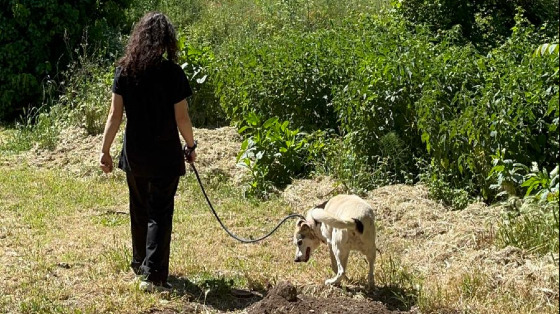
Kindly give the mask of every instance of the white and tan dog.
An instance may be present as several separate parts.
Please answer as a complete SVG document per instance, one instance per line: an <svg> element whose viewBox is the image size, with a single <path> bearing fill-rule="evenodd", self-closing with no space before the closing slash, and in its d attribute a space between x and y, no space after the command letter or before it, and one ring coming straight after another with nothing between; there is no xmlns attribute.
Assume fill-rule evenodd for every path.
<svg viewBox="0 0 560 314"><path fill-rule="evenodd" d="M312 252L322 243L326 243L329 249L332 269L336 274L333 278L326 280L324 284L338 284L343 278L347 278L345 274L350 250L356 250L362 252L366 257L369 265L368 278L368 288L373 288L374 282L373 271L376 255L376 237L375 216L372 207L363 199L355 195L337 195L328 201L308 211L306 220L300 219L296 224L294 235L294 243L297 247L296 252L295 262L307 262Z"/></svg>

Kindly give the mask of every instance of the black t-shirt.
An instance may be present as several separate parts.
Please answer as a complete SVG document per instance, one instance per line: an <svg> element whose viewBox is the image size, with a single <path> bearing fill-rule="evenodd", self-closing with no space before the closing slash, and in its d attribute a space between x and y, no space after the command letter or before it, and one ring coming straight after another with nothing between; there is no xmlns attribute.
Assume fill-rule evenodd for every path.
<svg viewBox="0 0 560 314"><path fill-rule="evenodd" d="M121 67L116 68L112 89L113 93L118 94L122 96L127 119L123 146L119 162L119 168L136 176L147 177L159 177L180 176L185 174L184 157L175 118L174 105L192 94L188 80L182 69L176 64L168 60L164 60L157 65L147 70L136 79L121 75Z"/></svg>

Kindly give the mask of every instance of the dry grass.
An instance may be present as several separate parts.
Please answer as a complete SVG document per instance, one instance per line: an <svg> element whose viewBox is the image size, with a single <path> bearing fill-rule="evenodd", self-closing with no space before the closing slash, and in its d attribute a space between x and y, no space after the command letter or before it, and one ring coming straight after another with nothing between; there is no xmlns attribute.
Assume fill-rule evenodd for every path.
<svg viewBox="0 0 560 314"><path fill-rule="evenodd" d="M53 152L33 150L25 154L0 156L0 312L21 313L52 312L110 312L127 313L150 312L242 312L248 304L233 297L229 292L232 288L251 289L261 293L270 285L287 280L298 286L302 293L325 298L344 295L362 299L365 295L354 287L364 284L367 264L359 254L352 254L349 263L350 284L342 288L323 287L322 283L331 273L325 247L306 264L292 263L294 250L291 243L291 223L280 228L276 235L257 245L241 245L226 235L210 213L191 173L182 179L177 197L171 260L172 283L179 289L173 294L144 294L135 289L134 279L127 267L130 256L127 208L127 189L121 172L106 176L99 174L96 154L101 138L86 136L78 129L65 131L63 140ZM503 209L474 203L463 211L450 211L428 198L424 186L387 186L371 192L367 199L378 210L378 242L381 252L376 265L377 296L384 302L396 304L406 311L418 309L424 312L524 313L558 313L558 256L536 256L512 247L501 249L494 246L494 234ZM198 168L202 175L207 191L225 223L242 237L258 236L266 232L285 214L304 211L340 190L330 178L323 177L295 182L278 197L265 202L244 199L239 184L244 174L235 164L235 156L240 145L238 136L231 127L213 130L194 130L200 146Z"/></svg>

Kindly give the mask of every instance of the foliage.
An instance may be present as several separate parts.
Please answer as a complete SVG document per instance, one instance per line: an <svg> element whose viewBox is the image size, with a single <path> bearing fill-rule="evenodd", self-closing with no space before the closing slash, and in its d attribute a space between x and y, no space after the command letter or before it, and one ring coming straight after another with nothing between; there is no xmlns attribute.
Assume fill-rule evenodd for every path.
<svg viewBox="0 0 560 314"><path fill-rule="evenodd" d="M541 168L534 162L530 169L525 166L519 168L525 170L526 174L522 176L523 180L521 187L526 189L525 195L522 206L515 206L505 213L500 227L497 236L499 242L502 246L506 246L510 245L526 249L539 254L558 253L559 247L559 208L558 204L559 200L559 167L557 164L552 171L548 172L545 168Z"/></svg>
<svg viewBox="0 0 560 314"><path fill-rule="evenodd" d="M543 44L538 47L535 50L533 54L534 57L542 57L546 55L554 55L552 54L558 55L559 51L559 45L557 44Z"/></svg>
<svg viewBox="0 0 560 314"><path fill-rule="evenodd" d="M489 187L493 182L489 180L492 158L498 152L517 163L528 164L535 161L549 168L558 158L558 138L551 135L558 130L558 89L557 76L554 72L555 58L532 58L531 53L539 37L530 26L524 25L523 19L519 18L517 29L504 45L491 51L487 56L481 56L471 49L452 46L435 57L432 79L426 81L423 95L416 104L418 123L422 136L434 165L453 175L451 183L455 184L465 177L472 178L471 190L481 193L485 199L490 200L495 196ZM443 42L438 47L443 49L447 43Z"/></svg>
<svg viewBox="0 0 560 314"><path fill-rule="evenodd" d="M131 0L132 4L127 7L125 16L128 21L133 23L137 21L146 13L150 11L156 11L161 12L167 15L176 27L179 30L192 24L198 21L203 11L207 5L204 0Z"/></svg>
<svg viewBox="0 0 560 314"><path fill-rule="evenodd" d="M536 163L533 163L530 173L527 174L524 181L521 186L527 188L525 196L531 196L534 191L534 198L542 202L558 202L559 198L559 168L558 164L550 173L544 168L541 170Z"/></svg>
<svg viewBox="0 0 560 314"><path fill-rule="evenodd" d="M502 152L497 152L496 156L493 156L493 160L492 162L493 166L489 173L489 177L488 179L496 183L490 185L490 189L496 190L496 197L499 197L506 194L509 197L518 197L520 194L520 189L524 179L524 175L523 173L527 171L527 166L515 162L511 159L505 159Z"/></svg>
<svg viewBox="0 0 560 314"><path fill-rule="evenodd" d="M417 161L421 169L419 176L421 182L427 186L430 198L441 201L440 202L444 205L452 210L461 210L467 207L474 199L472 191L468 191L468 183L464 182L454 185L449 182L457 181L452 179L452 175L444 171L440 168L426 162L426 161L418 159ZM466 181L469 179L463 179Z"/></svg>
<svg viewBox="0 0 560 314"><path fill-rule="evenodd" d="M198 127L213 127L222 126L227 124L227 120L218 100L214 93L215 85L212 65L216 62L212 50L208 47L203 47L199 48L187 43L184 36L180 34L179 43L179 62L186 73L193 91L193 95L189 100L189 111L191 119L194 125Z"/></svg>
<svg viewBox="0 0 560 314"><path fill-rule="evenodd" d="M112 0L108 1L88 0L73 2L54 0L43 1L21 0L10 0L0 8L0 63L0 120L8 120L20 113L22 109L28 106L34 107L40 105L43 100L42 86L49 80L56 78L60 70L64 68L70 62L72 53L86 33L93 42L100 43L103 48L111 47L110 43L116 42L118 30L126 26L125 21L121 16L124 8L130 4L131 0Z"/></svg>
<svg viewBox="0 0 560 314"><path fill-rule="evenodd" d="M418 133L414 103L420 96L420 92L426 78L432 45L427 33L420 27L413 33L408 32L406 22L388 17L366 17L356 21L355 29L346 34L342 34L354 52L344 54L349 56L347 72L348 81L336 86L332 102L337 115L338 127L358 159L363 160L370 169L378 169L381 161L392 167L382 167L387 176L386 183L404 182L411 173L417 173L414 157L419 155L423 149Z"/></svg>
<svg viewBox="0 0 560 314"><path fill-rule="evenodd" d="M558 156L558 139L548 135L558 128L558 86L553 69L555 58L531 58L536 43L543 38L521 15L517 15L513 35L502 45L484 56L471 44L462 44L460 32L456 29L434 35L421 25L413 26L395 16L379 16L361 15L340 23L344 26L312 31L293 31L268 38L249 39L228 43L228 53L217 56L216 90L225 113L238 126L250 111L264 120L275 117L284 119L297 128L309 133L325 130L337 130L332 136L342 136L344 145L331 148L341 152L341 157L323 159L338 164L325 166L352 186L352 190L366 189L393 182L408 182L420 172L414 158L429 161L451 191L465 190L491 201L497 192L491 188L496 177L492 171L492 159L499 151L515 162L525 164L535 161L548 167ZM386 174L381 181L375 174L378 169ZM458 196L453 198L465 200L469 197ZM324 141L334 145L338 141Z"/></svg>
<svg viewBox="0 0 560 314"><path fill-rule="evenodd" d="M460 31L463 37L478 47L484 50L497 46L511 35L516 22L514 17L518 11L522 11L531 24L542 29L547 36L553 36L558 33L559 19L559 5L557 0L539 0L535 1L513 0L492 0L472 1L450 0L392 0L393 5L405 18L416 23L428 24L434 32L449 30L460 25Z"/></svg>
<svg viewBox="0 0 560 314"><path fill-rule="evenodd" d="M14 132L10 135L6 143L0 147L3 151L19 152L28 150L35 146L41 149L53 149L56 145L59 139L59 135L61 128L61 122L57 119L53 119L53 116L60 112L56 110L52 110L44 106L40 107L35 107L28 109L24 109L23 113L20 118L16 123Z"/></svg>
<svg viewBox="0 0 560 314"><path fill-rule="evenodd" d="M525 249L531 252L542 254L553 253L558 254L559 246L559 212L558 201L542 204L531 200L527 200L525 205L518 211L510 211L506 213L501 224L497 235L498 243L504 247L509 245Z"/></svg>
<svg viewBox="0 0 560 314"><path fill-rule="evenodd" d="M342 63L337 66L329 62L344 62L343 53L351 49L334 43L332 38L337 36L335 32L325 31L312 33L290 32L276 38L248 40L244 42L234 42L230 44L230 53L222 56L217 62L221 68L216 70L218 84L216 91L220 98L220 102L228 118L237 126L248 112L253 112L266 119L273 117L280 117L296 127L308 132L320 129L335 128L335 116L331 103L331 87L346 77L336 71L345 71Z"/></svg>
<svg viewBox="0 0 560 314"><path fill-rule="evenodd" d="M111 89L114 72L114 68L106 63L98 61L87 55L87 49L84 47L77 60L69 65L67 70L62 75L65 79L60 83L61 94L55 107L60 105L63 109L65 114L59 117L53 116L53 119L64 120L67 124L80 127L86 130L89 135L97 135L102 133L104 129L108 110L111 99Z"/></svg>
<svg viewBox="0 0 560 314"><path fill-rule="evenodd" d="M72 126L82 128L90 135L97 135L103 132L111 97L110 90L113 77L113 67L97 57L88 55L87 43L83 42L77 51L77 57L67 67L67 69L59 74L60 81L49 80L46 85L49 90L45 92L53 105L45 104L40 107L33 107L26 109L15 126L15 134L8 142L5 149L16 151L27 150L36 144L41 149L53 149L58 141L60 132L63 128Z"/></svg>
<svg viewBox="0 0 560 314"><path fill-rule="evenodd" d="M289 122L287 121L280 122L278 118L271 118L263 122L255 113L249 113L244 121L245 125L239 129L239 133L247 133L246 138L243 142L237 158L238 165L247 168L251 175L250 189L249 192L253 194L264 195L272 190L276 186L284 186L288 184L292 178L300 174L305 166L305 146L307 142L305 138L305 134L288 128Z"/></svg>
<svg viewBox="0 0 560 314"><path fill-rule="evenodd" d="M197 45L211 46L214 51L228 53L227 43L231 41L242 41L259 38L266 39L282 33L286 34L292 31L313 31L321 29L328 29L349 17L360 13L371 12L376 12L388 6L388 0L351 0L343 1L321 0L240 0L236 1L227 1L211 2L203 7L199 12L196 22L187 28L189 40Z"/></svg>

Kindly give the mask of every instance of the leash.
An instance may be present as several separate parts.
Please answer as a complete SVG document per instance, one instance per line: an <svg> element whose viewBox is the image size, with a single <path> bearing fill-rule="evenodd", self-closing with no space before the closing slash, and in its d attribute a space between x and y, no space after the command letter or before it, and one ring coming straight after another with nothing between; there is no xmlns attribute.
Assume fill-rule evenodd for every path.
<svg viewBox="0 0 560 314"><path fill-rule="evenodd" d="M271 235L284 223L291 218L298 218L307 219L303 215L297 214L291 214L283 218L276 226L273 230L261 237L256 239L247 239L238 237L228 230L219 217L216 212L205 190L201 180L198 172L193 162L189 164L194 172L202 192L205 197L208 204L213 214L220 224L223 229L228 233L228 235L240 242L245 243L255 243L263 240L267 238Z"/></svg>

